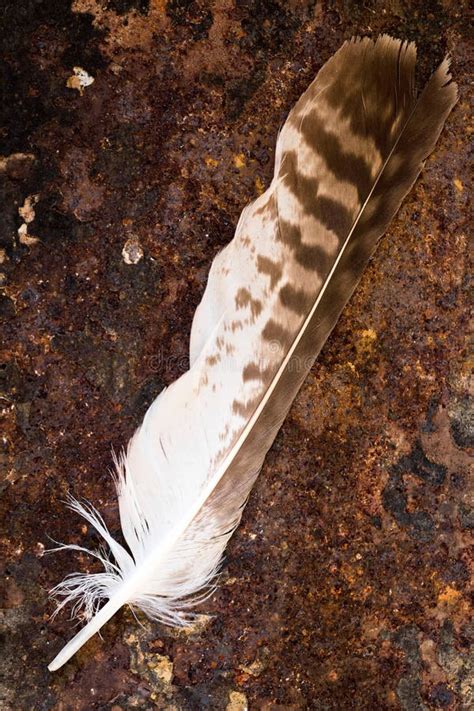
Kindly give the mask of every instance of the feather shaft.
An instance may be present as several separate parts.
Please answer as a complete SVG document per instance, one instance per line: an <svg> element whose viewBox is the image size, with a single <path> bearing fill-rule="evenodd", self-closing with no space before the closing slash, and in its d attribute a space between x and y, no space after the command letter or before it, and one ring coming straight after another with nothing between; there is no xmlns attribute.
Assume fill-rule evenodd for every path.
<svg viewBox="0 0 474 711"><path fill-rule="evenodd" d="M99 631L124 604L126 604L129 598L127 587L131 587L132 581L129 581L128 585L126 584L121 594L117 594L107 602L91 620L65 645L48 666L49 671L55 671L62 667L91 637Z"/></svg>

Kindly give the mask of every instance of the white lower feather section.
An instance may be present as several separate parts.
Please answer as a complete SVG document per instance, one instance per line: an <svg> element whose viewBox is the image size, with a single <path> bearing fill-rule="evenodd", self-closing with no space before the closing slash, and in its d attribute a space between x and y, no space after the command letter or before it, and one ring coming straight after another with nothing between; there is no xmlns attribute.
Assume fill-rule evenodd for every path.
<svg viewBox="0 0 474 711"><path fill-rule="evenodd" d="M116 481L122 531L132 555L112 537L99 513L90 505L71 498L68 506L85 518L103 538L115 561L110 560L104 551L91 551L75 545L65 545L60 548L89 552L103 563L105 572L92 574L72 574L52 590L52 597L62 598L57 610L73 602L72 617L77 616L81 609L89 622L62 650L48 667L52 671L59 668L125 604L139 608L151 618L170 625L186 626L196 617L189 609L204 600L212 593L224 549L240 520L241 505L225 518L218 513L197 517L223 474L220 470L209 480L193 476L192 463L185 447L181 449L180 468L174 468L175 476L158 468L155 462L168 459L164 447L159 441L160 455L150 431L160 418L158 410L167 406L163 392L149 410L141 427L131 440L127 454L117 462L118 477ZM179 386L179 381L165 392L166 395ZM242 494L242 506L247 496L247 491ZM100 609L103 600L109 601Z"/></svg>

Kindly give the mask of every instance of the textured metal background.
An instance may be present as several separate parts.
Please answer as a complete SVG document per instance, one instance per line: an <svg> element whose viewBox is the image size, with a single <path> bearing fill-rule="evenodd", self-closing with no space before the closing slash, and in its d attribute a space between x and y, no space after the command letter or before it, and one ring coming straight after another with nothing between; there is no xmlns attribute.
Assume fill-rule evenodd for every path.
<svg viewBox="0 0 474 711"><path fill-rule="evenodd" d="M3 552L6 562L2 710L229 709L405 710L474 708L469 650L469 534L474 522L468 475L472 427L468 403L467 306L468 81L467 2L383 0L377 2L270 0L74 0L6 0L2 4L4 62L0 174L4 193L0 218L1 237L4 437ZM154 396L186 369L189 328L215 252L229 241L240 212L270 181L276 134L287 112L324 61L351 35L384 32L418 42L422 80L449 50L461 98L421 176L383 240L356 293L305 384L269 456L229 549L220 586L192 634L177 634L144 620L141 628L125 609L59 673L49 674L45 665L74 631L65 613L51 622L47 590L69 572L93 565L85 556L43 555L51 538L94 545L95 534L60 503L69 490L96 503L114 532L119 525L109 473L110 448L125 444ZM67 86L76 65L95 80L81 92ZM19 239L20 207L30 221Z"/></svg>

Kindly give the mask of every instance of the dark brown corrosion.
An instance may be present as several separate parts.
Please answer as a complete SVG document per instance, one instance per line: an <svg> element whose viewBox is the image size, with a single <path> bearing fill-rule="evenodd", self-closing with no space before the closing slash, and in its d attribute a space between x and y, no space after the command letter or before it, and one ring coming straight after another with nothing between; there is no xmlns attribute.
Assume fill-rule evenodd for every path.
<svg viewBox="0 0 474 711"><path fill-rule="evenodd" d="M467 395L467 235L468 57L465 2L437 1L328 2L129 0L24 1L3 3L3 50L1 250L4 426L3 553L6 559L2 710L239 709L455 709L472 708L468 590L469 535L474 523L467 476L472 432ZM352 34L375 35L383 31L418 42L422 79L449 50L461 97L422 176L404 204L298 398L268 458L228 553L220 586L191 635L177 634L145 620L143 629L124 610L61 671L51 676L45 665L73 632L65 613L51 623L47 590L68 572L93 566L85 556L43 555L52 538L94 546L95 534L60 503L69 489L99 505L114 532L118 529L117 509L108 472L111 444L117 449L127 441L156 393L186 369L189 328L213 256L231 237L241 208L269 184L276 134L286 114L323 62Z"/></svg>

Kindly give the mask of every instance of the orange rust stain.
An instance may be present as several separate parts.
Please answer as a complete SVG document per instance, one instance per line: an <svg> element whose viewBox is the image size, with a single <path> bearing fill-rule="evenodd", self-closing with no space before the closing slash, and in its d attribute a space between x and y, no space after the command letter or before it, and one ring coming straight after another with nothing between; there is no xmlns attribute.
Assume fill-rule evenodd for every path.
<svg viewBox="0 0 474 711"><path fill-rule="evenodd" d="M448 606L453 606L457 604L462 596L461 592L452 587L448 585L438 595L438 604L444 604Z"/></svg>
<svg viewBox="0 0 474 711"><path fill-rule="evenodd" d="M205 162L208 167L213 168L217 167L218 165L218 161L210 156L208 156L205 158Z"/></svg>

